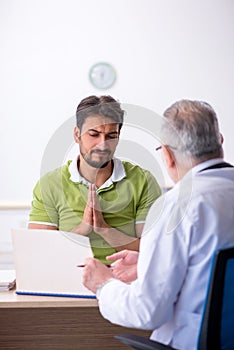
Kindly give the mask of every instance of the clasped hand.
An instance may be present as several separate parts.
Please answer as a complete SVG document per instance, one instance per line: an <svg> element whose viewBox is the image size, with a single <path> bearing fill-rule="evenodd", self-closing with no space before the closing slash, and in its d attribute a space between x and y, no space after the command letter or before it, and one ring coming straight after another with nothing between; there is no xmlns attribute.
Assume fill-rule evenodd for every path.
<svg viewBox="0 0 234 350"><path fill-rule="evenodd" d="M106 229L109 229L110 227L105 221L103 217L98 197L95 189L95 185L91 184L89 188L88 197L87 203L85 208L82 221L77 227L73 228L71 232L79 233L79 234L83 235L87 235L92 231L93 231L98 234L104 233Z"/></svg>

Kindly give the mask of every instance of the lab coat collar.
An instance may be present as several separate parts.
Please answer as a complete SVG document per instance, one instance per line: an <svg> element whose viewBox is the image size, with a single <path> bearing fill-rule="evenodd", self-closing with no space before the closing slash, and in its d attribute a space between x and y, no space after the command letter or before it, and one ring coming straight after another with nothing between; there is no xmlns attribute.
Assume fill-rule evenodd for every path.
<svg viewBox="0 0 234 350"><path fill-rule="evenodd" d="M192 173L195 174L203 170L204 169L205 169L216 164L222 163L225 161L221 158L214 158L216 159L211 159L203 162L201 163L200 163L194 167L193 166Z"/></svg>

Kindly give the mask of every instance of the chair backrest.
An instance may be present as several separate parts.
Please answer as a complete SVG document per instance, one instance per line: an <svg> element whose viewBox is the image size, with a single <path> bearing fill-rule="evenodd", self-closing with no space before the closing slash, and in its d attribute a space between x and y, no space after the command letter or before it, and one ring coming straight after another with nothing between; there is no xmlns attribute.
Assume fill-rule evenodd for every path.
<svg viewBox="0 0 234 350"><path fill-rule="evenodd" d="M223 249L217 250L214 255L210 280L201 327L198 344L198 350L234 350L234 247L230 247Z"/></svg>

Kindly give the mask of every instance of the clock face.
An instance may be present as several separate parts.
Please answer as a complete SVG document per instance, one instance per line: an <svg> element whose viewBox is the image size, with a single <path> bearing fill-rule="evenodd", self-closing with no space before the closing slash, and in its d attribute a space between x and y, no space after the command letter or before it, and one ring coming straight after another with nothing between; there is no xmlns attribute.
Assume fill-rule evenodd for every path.
<svg viewBox="0 0 234 350"><path fill-rule="evenodd" d="M113 67L109 64L104 62L100 62L92 66L89 73L89 77L91 82L96 88L101 89L106 89L111 87L114 83L116 79L116 73Z"/></svg>

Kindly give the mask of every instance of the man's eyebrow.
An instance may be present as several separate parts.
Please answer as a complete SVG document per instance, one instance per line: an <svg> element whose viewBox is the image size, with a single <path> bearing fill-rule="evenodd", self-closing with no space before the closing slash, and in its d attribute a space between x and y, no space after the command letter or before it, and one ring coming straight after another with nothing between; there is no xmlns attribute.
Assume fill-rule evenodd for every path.
<svg viewBox="0 0 234 350"><path fill-rule="evenodd" d="M102 131L99 131L95 129L90 128L92 129L88 129L88 132L91 132L102 133ZM119 133L118 130L114 130L107 133L108 134L118 134Z"/></svg>
<svg viewBox="0 0 234 350"><path fill-rule="evenodd" d="M90 131L99 133L99 131L95 129L91 129L93 128L87 130Z"/></svg>
<svg viewBox="0 0 234 350"><path fill-rule="evenodd" d="M107 133L110 134L118 134L120 132L116 130L114 130Z"/></svg>

